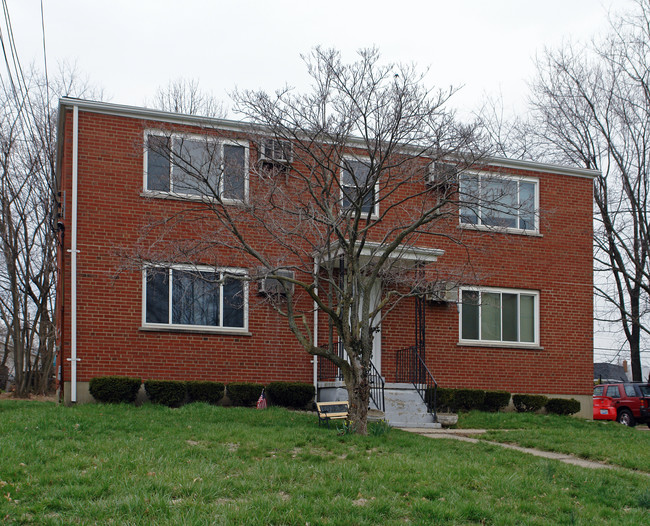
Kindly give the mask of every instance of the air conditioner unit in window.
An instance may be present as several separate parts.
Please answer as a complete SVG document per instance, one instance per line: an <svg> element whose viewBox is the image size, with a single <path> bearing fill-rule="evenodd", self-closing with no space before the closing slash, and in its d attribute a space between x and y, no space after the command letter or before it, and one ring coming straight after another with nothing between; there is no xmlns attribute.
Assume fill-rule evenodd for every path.
<svg viewBox="0 0 650 526"><path fill-rule="evenodd" d="M457 184L458 180L458 169L456 165L439 161L429 163L427 177L427 184L434 188L448 188L449 186Z"/></svg>
<svg viewBox="0 0 650 526"><path fill-rule="evenodd" d="M444 281L438 281L431 286L425 294L425 298L428 302L435 303L454 303L458 301L458 289L455 283Z"/></svg>
<svg viewBox="0 0 650 526"><path fill-rule="evenodd" d="M276 278L264 278L259 283L259 293L265 295L286 295L288 289L292 294L294 290L294 284L290 283L284 282L284 287L280 280ZM285 270L276 270L273 274L286 277L294 280L295 274L293 271Z"/></svg>
<svg viewBox="0 0 650 526"><path fill-rule="evenodd" d="M292 145L289 141L274 139L263 139L260 144L259 149L259 158L260 162L270 163L284 165L288 165L293 161L292 150Z"/></svg>

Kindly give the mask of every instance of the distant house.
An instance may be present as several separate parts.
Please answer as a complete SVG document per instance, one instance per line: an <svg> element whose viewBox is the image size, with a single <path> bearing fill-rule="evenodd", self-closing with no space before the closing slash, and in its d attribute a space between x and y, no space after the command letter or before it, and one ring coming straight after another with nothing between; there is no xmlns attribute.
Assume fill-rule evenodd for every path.
<svg viewBox="0 0 650 526"><path fill-rule="evenodd" d="M601 383L624 382L630 381L624 365L619 365L607 363L594 363L594 382Z"/></svg>
<svg viewBox="0 0 650 526"><path fill-rule="evenodd" d="M340 381L324 362L304 352L287 327L286 320L260 299L269 285L227 280L211 290L190 287L189 272L214 274L252 271L233 256L227 270L208 261L173 262L163 269L143 261L141 269L124 268L119 254L140 243L147 223L181 212L202 201L196 190L184 190L182 177L169 168L169 159L150 149L157 142L185 140L187 149L205 143L229 163L228 185L223 187L233 208L243 203L264 183L250 171L260 158L260 150L241 123L188 116L135 107L66 98L60 101L56 185L60 197L57 314L62 386L66 402L89 401L88 380L99 375L126 375L157 379L271 382L281 380L314 382L321 397L330 396ZM409 298L382 317L375 336L373 363L389 389L404 384L397 371L398 354L421 337L422 359L441 387L478 388L576 398L582 402L582 414L590 416L593 375L592 254L592 202L595 171L492 157L485 164L485 174L478 169L457 175L456 183L470 188L513 189L514 200L499 207L501 226L495 229L487 209L457 213L448 224L451 234L462 232L464 242L482 279L453 287L424 302ZM442 274L449 273L467 259L465 250L446 237L421 237L421 245L402 252L401 257L434 266ZM314 311L310 328L319 342L327 341L327 327ZM362 176L363 165L354 161L342 176L344 186ZM413 182L413 192L435 192L422 180ZM416 331L416 309L423 325ZM281 155L290 172L290 156ZM277 156L272 147L264 155ZM312 303L301 299L307 311Z"/></svg>

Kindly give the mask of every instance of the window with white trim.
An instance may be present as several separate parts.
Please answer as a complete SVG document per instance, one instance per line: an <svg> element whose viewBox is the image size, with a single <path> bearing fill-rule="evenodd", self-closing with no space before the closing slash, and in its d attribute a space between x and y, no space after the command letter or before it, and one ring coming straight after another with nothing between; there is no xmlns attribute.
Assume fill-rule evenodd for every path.
<svg viewBox="0 0 650 526"><path fill-rule="evenodd" d="M538 231L537 217L538 213L538 180L528 178L515 178L487 173L462 173L459 179L459 191L462 202L460 212L460 222L464 225L473 225L523 231Z"/></svg>
<svg viewBox="0 0 650 526"><path fill-rule="evenodd" d="M361 212L374 215L378 215L377 185L369 184L370 168L370 161L365 161L354 159L342 159L343 165L341 176L341 190L342 194L341 205L342 209L347 210L355 206L360 206Z"/></svg>
<svg viewBox="0 0 650 526"><path fill-rule="evenodd" d="M506 289L461 289L460 336L461 341L474 341L494 343L514 343L538 345L539 341L538 319L539 315L539 293L532 291L525 291Z"/></svg>
<svg viewBox="0 0 650 526"><path fill-rule="evenodd" d="M248 185L248 148L246 144L232 141L227 141L195 135L165 135L158 133L148 133L146 137L145 166L145 190L184 196L205 196L240 201L245 201Z"/></svg>
<svg viewBox="0 0 650 526"><path fill-rule="evenodd" d="M245 274L237 270L217 270L207 267L174 266L170 268L148 267L143 271L144 292L143 311L144 325L151 326L202 328L246 329L247 324L247 284L241 280L227 275Z"/></svg>

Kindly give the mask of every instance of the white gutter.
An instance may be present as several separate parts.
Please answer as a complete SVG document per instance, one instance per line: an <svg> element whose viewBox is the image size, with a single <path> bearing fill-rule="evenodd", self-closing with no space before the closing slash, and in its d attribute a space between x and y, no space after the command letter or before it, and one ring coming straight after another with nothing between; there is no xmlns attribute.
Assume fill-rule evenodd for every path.
<svg viewBox="0 0 650 526"><path fill-rule="evenodd" d="M318 304L316 300L314 300L314 311L313 334L313 342L314 346L318 346ZM316 396L316 400L318 400L318 356L313 354L313 381L315 389ZM319 265L316 259L314 262L314 276L317 276L319 271ZM315 295L318 295L318 287L314 289Z"/></svg>
<svg viewBox="0 0 650 526"><path fill-rule="evenodd" d="M79 108L76 104L73 108L73 133L72 156L72 199L71 222L71 247L70 251L71 255L71 354L69 359L71 363L70 396L71 403L77 403L77 290L77 214L78 192L78 122Z"/></svg>

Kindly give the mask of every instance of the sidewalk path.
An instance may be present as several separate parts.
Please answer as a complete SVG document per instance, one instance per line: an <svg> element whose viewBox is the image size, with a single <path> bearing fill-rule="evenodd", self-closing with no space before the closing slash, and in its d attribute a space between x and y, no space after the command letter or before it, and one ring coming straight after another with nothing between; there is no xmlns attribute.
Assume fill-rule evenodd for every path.
<svg viewBox="0 0 650 526"><path fill-rule="evenodd" d="M402 430L422 435L430 438L451 439L473 443L484 443L529 454L539 457L556 460L569 464L592 469L609 469L622 470L630 472L642 474L650 477L650 473L632 470L619 466L583 459L569 454L545 451L532 448L526 448L515 445L472 438L472 436L480 435L486 432L486 430L480 429L438 429L416 428L401 428Z"/></svg>

